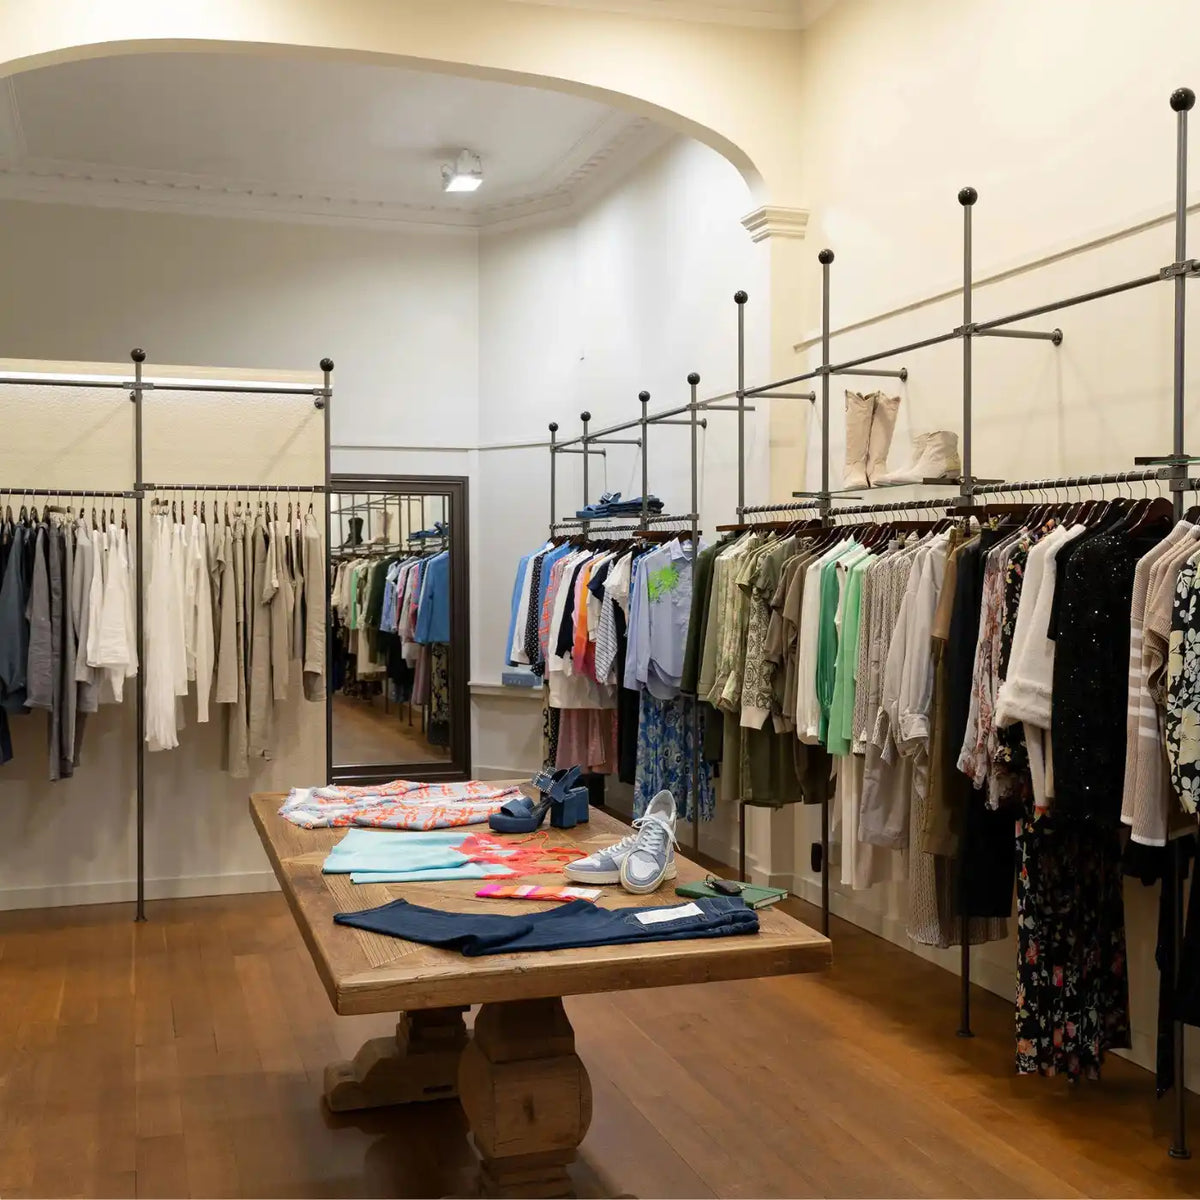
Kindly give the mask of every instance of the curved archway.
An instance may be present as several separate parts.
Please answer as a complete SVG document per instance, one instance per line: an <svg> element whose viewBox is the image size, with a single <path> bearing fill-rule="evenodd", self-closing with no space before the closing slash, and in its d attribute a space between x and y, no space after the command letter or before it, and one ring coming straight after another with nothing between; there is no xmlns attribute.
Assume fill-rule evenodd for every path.
<svg viewBox="0 0 1200 1200"><path fill-rule="evenodd" d="M649 20L579 9L455 0L432 5L418 0L341 0L327 12L296 11L300 6L276 6L266 13L235 2L197 6L160 5L147 1L113 7L71 0L64 4L38 7L18 18L0 11L0 76L87 57L179 51L337 58L498 80L588 97L654 120L710 146L736 166L757 202L785 202L787 162L796 160L794 148L779 154L779 122L794 97L795 43L791 35L771 31Z"/></svg>

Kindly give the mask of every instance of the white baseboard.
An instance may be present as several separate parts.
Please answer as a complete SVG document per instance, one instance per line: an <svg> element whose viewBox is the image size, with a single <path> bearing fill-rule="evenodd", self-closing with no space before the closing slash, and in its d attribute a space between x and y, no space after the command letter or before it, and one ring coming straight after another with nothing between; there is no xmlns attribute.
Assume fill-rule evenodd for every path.
<svg viewBox="0 0 1200 1200"><path fill-rule="evenodd" d="M0 889L0 911L26 909L130 902L136 899L136 880L131 880L109 881ZM148 900L253 893L276 890L278 886L274 873L269 870L227 874L155 879L146 879L145 893Z"/></svg>
<svg viewBox="0 0 1200 1200"><path fill-rule="evenodd" d="M911 952L954 974L959 974L959 949L941 950L916 943L908 937L904 918L886 915L871 905L859 902L853 895L840 891L836 883L831 883L830 908L832 913ZM1011 964L998 965L975 953L972 957L971 977L972 982L1001 997L1012 998L1015 968ZM795 895L817 905L821 902L820 879L794 874L785 885Z"/></svg>
<svg viewBox="0 0 1200 1200"><path fill-rule="evenodd" d="M832 913L929 961L955 975L959 975L959 948L941 951L919 945L907 937L905 922L901 918L890 917L838 890L831 886L830 909ZM1015 964L999 964L973 953L971 967L971 982L1008 1001L1013 997ZM1133 1034L1131 1050L1111 1050L1114 1055L1127 1059L1152 1072L1155 1068L1156 1049L1153 1034L1148 1031ZM796 875L778 877L778 882L772 881L772 886L787 887L792 894L817 905L821 902L819 879ZM1200 1092L1200 1080L1189 1078L1186 1085L1189 1091ZM836 962L837 946L835 937L833 951Z"/></svg>

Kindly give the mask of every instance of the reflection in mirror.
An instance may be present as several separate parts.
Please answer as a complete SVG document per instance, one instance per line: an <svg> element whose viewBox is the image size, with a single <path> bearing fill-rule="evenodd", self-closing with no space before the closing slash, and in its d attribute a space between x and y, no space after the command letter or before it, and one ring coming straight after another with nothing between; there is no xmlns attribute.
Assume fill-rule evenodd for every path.
<svg viewBox="0 0 1200 1200"><path fill-rule="evenodd" d="M451 583L452 491L406 491L400 478L391 490L359 490L343 485L331 493L332 746L334 770L361 767L368 776L374 768L412 764L447 764L451 758Z"/></svg>

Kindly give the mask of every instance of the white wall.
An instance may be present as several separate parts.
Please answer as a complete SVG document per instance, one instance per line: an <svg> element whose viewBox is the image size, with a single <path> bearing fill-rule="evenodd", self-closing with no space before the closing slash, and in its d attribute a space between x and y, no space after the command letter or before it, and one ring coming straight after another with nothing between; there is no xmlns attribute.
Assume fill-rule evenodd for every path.
<svg viewBox="0 0 1200 1200"><path fill-rule="evenodd" d="M837 255L833 268L833 327L860 326L833 339L835 362L941 332L961 323L961 298L953 291L961 282L962 214L955 195L966 184L980 191L974 215L975 279L1012 273L976 290L976 321L1152 272L1173 258L1172 231L1165 225L1130 234L1131 229L1173 207L1175 120L1167 99L1177 85L1200 85L1192 49L1200 33L1200 8L1180 0L1131 7L1118 1L1035 3L845 0L813 28L805 45L802 112L813 246L830 245ZM996 340L975 342L974 473L1011 479L1134 468L1134 455L1170 452L1171 427L1170 288L1158 286L1028 323L1029 328L1063 328L1063 346ZM953 345L911 354L893 364L910 368L892 462L905 463L911 430L962 429L961 349ZM1129 882L1126 895L1136 1059L1152 1067L1158 977L1153 961L1158 891ZM834 908L906 945L901 890L846 894L835 886ZM998 943L974 952L974 977L1003 996L1012 996L1015 948ZM834 390L833 479L840 480L844 440L840 387ZM1188 395L1200 380L1200 335L1193 326L1188 335ZM796 837L795 860L806 864L817 823L809 819ZM808 479L819 479L819 437L809 437ZM921 952L956 971L959 952ZM813 304L809 326L794 330L796 342L814 335L819 311ZM805 873L796 888L816 898L816 878ZM845 386L888 386L891 381L846 379ZM797 367L816 362L812 347L797 356ZM1200 1079L1200 1055L1191 1054L1192 1080Z"/></svg>
<svg viewBox="0 0 1200 1200"><path fill-rule="evenodd" d="M615 189L560 225L494 233L481 241L473 231L388 232L10 201L0 203L0 260L5 263L8 299L0 308L0 353L16 358L118 362L140 344L154 363L179 362L258 370L313 370L324 354L336 360L332 421L335 471L466 475L470 485L474 761L480 774L530 770L541 757L537 699L497 689L512 572L520 554L544 535L549 513L548 421L559 420L564 438L578 432L578 412L589 407L596 426L639 414L638 390L650 389L653 410L686 402L688 371L700 371L702 396L729 389L735 383L735 289L766 295L767 253L751 243L738 220L753 204L737 170L708 148L679 138L636 168ZM37 717L18 726L18 761L7 767L2 786L26 798L6 812L12 827L0 905L107 898L127 894L131 872L132 713L112 711L97 718L87 764L73 782L43 784ZM184 750L151 758L151 833L147 860L154 891L202 891L267 886L270 876L243 811L246 784L220 775L212 730L192 731ZM159 455L158 478L195 479L198 456L212 478L320 478L320 416L303 401L253 406L267 422L230 444L252 409L189 403L179 438L158 450L192 455L168 475ZM131 476L124 398L100 398L80 431L71 402L58 396L50 406L15 403L14 411L42 414L7 439L0 481L123 486ZM714 413L702 438L701 507L705 528L732 518L735 502L734 417ZM688 511L690 481L687 430L652 429L651 486L674 511ZM320 767L316 726L293 740L252 786L283 787L312 778ZM633 495L641 488L637 448L617 445L593 465L593 497L607 486ZM748 498L766 494L766 408L748 421ZM572 511L580 495L580 456L560 457L560 514ZM749 340L749 377L766 372L767 330ZM114 808L85 821L77 807L93 799L98 776ZM85 432L97 429L111 442L108 453L81 457ZM733 833L725 828L710 835L729 847ZM233 466L226 456L243 451L252 457Z"/></svg>
<svg viewBox="0 0 1200 1200"><path fill-rule="evenodd" d="M6 201L0 203L0 253L9 287L0 314L0 346L7 357L126 361L130 347L140 344L154 361L254 368L314 369L326 354L336 360L333 443L347 446L472 445L476 439L478 322L475 231L425 231L408 233ZM339 455L334 469L358 469L349 451Z"/></svg>
<svg viewBox="0 0 1200 1200"><path fill-rule="evenodd" d="M546 442L548 421L558 421L560 439L579 435L581 410L592 412L592 429L640 416L639 391L651 392L651 413L688 402L688 372L701 374L700 398L727 391L736 385L736 290L767 294L767 248L753 245L738 220L753 206L744 182L726 161L700 144L678 139L647 160L615 189L569 224L485 236L481 245L480 431L482 444ZM477 527L473 619L473 680L492 682L500 676L513 572L519 556L541 542L549 517L549 453L542 447L484 450L480 455L480 493L487 499ZM537 701L475 696L476 769L506 771L528 768L540 755ZM701 525L711 537L717 523L733 521L736 502L736 416L713 412L700 436ZM690 512L689 431L680 425L650 428L649 484L671 512ZM635 497L642 488L638 447L615 444L591 465L590 498L610 489ZM747 502L764 499L768 470L766 406L747 419ZM572 515L583 497L581 455L563 455L558 458L558 516ZM769 329L762 323L752 330L747 353L749 379L766 377ZM717 827L703 830L704 845L728 854L737 840L725 813Z"/></svg>
<svg viewBox="0 0 1200 1200"><path fill-rule="evenodd" d="M18 358L123 362L136 344L156 363L189 363L268 371L307 370L315 383L321 356L336 359L332 421L335 471L473 474L472 452L406 453L394 447L444 444L470 446L476 442L478 309L475 233L408 234L16 202L0 203L0 259L5 265L5 300L0 306L0 354ZM16 757L0 774L2 838L0 907L128 897L133 869L134 728L132 703L101 712L88 730L83 765L73 781L46 783L43 716L13 721ZM246 791L285 788L323 773L323 706L296 702L282 721L279 753L245 782L220 772L218 726L187 729L180 749L149 756L147 764L147 874L151 896L271 887L273 878L246 814ZM306 399L152 396L146 403L146 476L154 481L319 482L323 471L322 416ZM0 485L129 487L132 481L131 407L122 393L47 392L34 399L23 389L7 388L1 396Z"/></svg>

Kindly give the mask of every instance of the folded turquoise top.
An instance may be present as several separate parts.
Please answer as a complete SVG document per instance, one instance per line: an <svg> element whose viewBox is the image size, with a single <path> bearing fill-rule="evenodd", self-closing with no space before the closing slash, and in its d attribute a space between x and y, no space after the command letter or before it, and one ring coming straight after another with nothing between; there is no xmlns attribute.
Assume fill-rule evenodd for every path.
<svg viewBox="0 0 1200 1200"><path fill-rule="evenodd" d="M355 871L350 874L352 884L411 882L427 882L447 880L474 880L499 876L510 876L515 873L509 868L495 864L484 864L468 862L457 868L391 872L385 871Z"/></svg>
<svg viewBox="0 0 1200 1200"><path fill-rule="evenodd" d="M514 874L512 870L500 865L474 863L457 848L470 834L470 830L392 831L352 828L330 852L323 865L323 873L350 874L352 883L379 882L410 882L484 878Z"/></svg>

